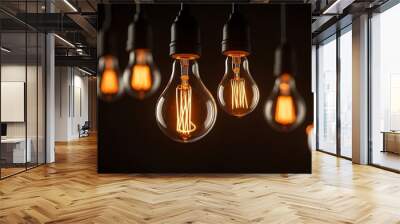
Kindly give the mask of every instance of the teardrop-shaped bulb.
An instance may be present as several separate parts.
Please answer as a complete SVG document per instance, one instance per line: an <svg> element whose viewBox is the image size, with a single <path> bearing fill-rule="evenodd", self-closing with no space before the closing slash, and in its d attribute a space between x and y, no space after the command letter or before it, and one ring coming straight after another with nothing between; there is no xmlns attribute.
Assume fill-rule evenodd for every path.
<svg viewBox="0 0 400 224"><path fill-rule="evenodd" d="M248 114L253 111L256 107L259 101L259 90L254 80L251 75L249 70L249 66L247 58L243 55L230 55L226 57L225 68L225 73L218 87L218 101L223 110L229 114L238 117L242 117Z"/></svg>
<svg viewBox="0 0 400 224"><path fill-rule="evenodd" d="M217 109L215 101L211 94L200 79L197 62L192 58L182 58L174 60L172 74L170 79L165 89L159 98L156 105L156 117L157 123L163 133L173 140L179 142L193 142L200 139L210 132L215 123L217 115Z"/></svg>
<svg viewBox="0 0 400 224"><path fill-rule="evenodd" d="M128 94L138 99L143 99L153 94L158 88L160 84L161 78L160 74L153 62L153 59L151 51L146 49L137 49L130 52L128 64L124 72L124 82L125 88Z"/></svg>
<svg viewBox="0 0 400 224"><path fill-rule="evenodd" d="M265 104L264 111L265 116L269 124L278 131L287 132L292 130L299 126L304 120L305 116L305 103L303 99L299 94L296 89L295 82L294 78L289 74L286 73L281 75L276 79L274 87L272 92Z"/></svg>
<svg viewBox="0 0 400 224"><path fill-rule="evenodd" d="M118 61L114 56L110 55L104 55L99 60L99 65L98 88L98 95L102 100L107 101L112 101L118 98L122 90L119 78L119 74Z"/></svg>

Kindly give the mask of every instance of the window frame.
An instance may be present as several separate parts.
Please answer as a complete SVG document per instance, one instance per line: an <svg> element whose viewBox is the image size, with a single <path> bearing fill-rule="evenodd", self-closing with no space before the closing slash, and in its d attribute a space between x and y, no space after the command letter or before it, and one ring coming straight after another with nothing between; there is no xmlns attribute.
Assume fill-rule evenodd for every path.
<svg viewBox="0 0 400 224"><path fill-rule="evenodd" d="M316 47L316 81L316 117L315 125L316 129L316 150L331 155L349 160L353 158L342 155L341 151L341 129L340 106L341 102L340 91L341 77L340 56L340 48L341 36L348 32L352 32L352 23L350 23L345 25L345 26L340 28L338 27L334 33L324 39L317 42ZM334 153L328 151L320 148L319 137L319 121L318 123L320 113L319 108L319 99L320 95L319 90L320 81L319 64L319 48L322 43L326 43L331 41L336 41L336 102L336 152Z"/></svg>

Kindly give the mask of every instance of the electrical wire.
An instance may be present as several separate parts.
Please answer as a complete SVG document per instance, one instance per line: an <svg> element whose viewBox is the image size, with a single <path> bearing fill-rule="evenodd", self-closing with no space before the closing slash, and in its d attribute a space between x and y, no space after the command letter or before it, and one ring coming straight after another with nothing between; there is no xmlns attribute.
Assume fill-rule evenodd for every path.
<svg viewBox="0 0 400 224"><path fill-rule="evenodd" d="M286 31L287 31L286 28L286 6L285 4L281 4L281 43L285 43L287 39L286 34L287 36Z"/></svg>

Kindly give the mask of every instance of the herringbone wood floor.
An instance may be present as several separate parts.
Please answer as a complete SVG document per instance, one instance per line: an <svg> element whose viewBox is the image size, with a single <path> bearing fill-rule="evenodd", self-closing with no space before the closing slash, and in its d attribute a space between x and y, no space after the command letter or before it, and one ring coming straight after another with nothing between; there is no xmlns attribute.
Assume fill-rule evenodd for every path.
<svg viewBox="0 0 400 224"><path fill-rule="evenodd" d="M43 166L19 175L0 181L0 223L154 223L299 223L369 223L373 224L400 223L400 175L375 168L366 166L353 165L348 161L317 152L313 153L313 175L307 175L100 175L96 174L96 140L92 137L80 141L57 145L57 163Z"/></svg>

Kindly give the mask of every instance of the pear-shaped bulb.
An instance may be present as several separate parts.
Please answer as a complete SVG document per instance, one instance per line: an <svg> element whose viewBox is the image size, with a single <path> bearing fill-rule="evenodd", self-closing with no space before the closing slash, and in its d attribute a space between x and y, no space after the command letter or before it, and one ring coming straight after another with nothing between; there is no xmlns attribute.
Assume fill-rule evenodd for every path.
<svg viewBox="0 0 400 224"><path fill-rule="evenodd" d="M198 65L195 59L191 58L179 58L174 60L172 74L170 79L165 89L159 98L156 105L156 117L157 123L161 130L165 134L174 141L187 143L196 141L202 138L209 133L215 123L217 115L217 109L215 101L213 97L201 80L198 69Z"/></svg>
<svg viewBox="0 0 400 224"><path fill-rule="evenodd" d="M129 57L129 61L127 66L124 72L124 83L127 93L134 97L138 99L143 99L151 95L156 92L160 84L161 78L160 74L154 63L151 51L147 49L137 49L131 51Z"/></svg>
<svg viewBox="0 0 400 224"><path fill-rule="evenodd" d="M116 99L120 96L121 90L122 90L119 78L119 74L118 61L114 56L110 55L104 55L99 60L99 65L98 88L98 95L102 100L107 101L112 101Z"/></svg>
<svg viewBox="0 0 400 224"><path fill-rule="evenodd" d="M247 58L243 55L228 55L226 59L225 66L225 73L218 87L218 101L223 110L230 115L238 117L242 117L248 114L253 111L256 107L259 101L259 91L258 87L251 75L249 69L249 64Z"/></svg>
<svg viewBox="0 0 400 224"><path fill-rule="evenodd" d="M305 103L303 99L299 94L296 89L295 82L294 78L289 74L285 73L277 77L273 90L271 94L265 104L264 113L268 123L274 128L279 131L286 132L290 131L294 129L300 125L304 121L305 115Z"/></svg>

